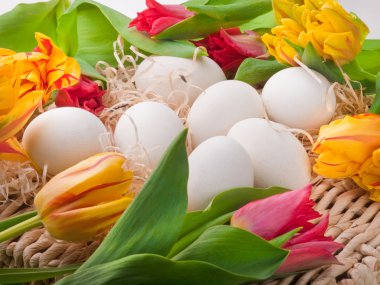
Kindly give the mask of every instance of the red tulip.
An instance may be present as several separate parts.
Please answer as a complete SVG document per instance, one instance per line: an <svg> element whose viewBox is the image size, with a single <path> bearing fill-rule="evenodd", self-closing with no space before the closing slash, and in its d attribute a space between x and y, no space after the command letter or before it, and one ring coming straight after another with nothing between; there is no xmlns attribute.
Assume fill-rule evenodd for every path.
<svg viewBox="0 0 380 285"><path fill-rule="evenodd" d="M334 242L332 238L324 236L328 226L328 215L324 216L319 223L314 224L309 221L321 217L320 213L314 210L315 203L310 198L312 186L309 184L304 188L280 194L264 199L252 202L244 206L234 213L230 225L244 229L262 237L267 240L271 240L288 232L301 227L303 228L291 239L282 247L291 251L289 256L276 273L281 274L307 270L316 267L328 264L339 263L332 253L342 248L341 244Z"/></svg>
<svg viewBox="0 0 380 285"><path fill-rule="evenodd" d="M129 27L136 27L137 30L141 31L145 31L151 35L155 35L179 22L183 21L185 19L193 16L194 14L181 5L163 5L159 3L154 0L146 0L147 9L137 14L137 18L136 18L130 22Z"/></svg>
<svg viewBox="0 0 380 285"><path fill-rule="evenodd" d="M102 102L102 97L106 91L101 90L99 86L88 78L82 75L79 81L75 86L62 89L58 91L55 101L57 107L76 107L84 109L93 113L97 115L104 109Z"/></svg>
<svg viewBox="0 0 380 285"><path fill-rule="evenodd" d="M210 35L204 39L194 43L198 46L203 46L207 49L209 56L217 62L225 72L228 71L235 72L243 60L249 57L256 58L265 59L268 57L267 50L260 37L256 32L250 31L241 32L239 28L230 28L228 29L222 29L218 32Z"/></svg>

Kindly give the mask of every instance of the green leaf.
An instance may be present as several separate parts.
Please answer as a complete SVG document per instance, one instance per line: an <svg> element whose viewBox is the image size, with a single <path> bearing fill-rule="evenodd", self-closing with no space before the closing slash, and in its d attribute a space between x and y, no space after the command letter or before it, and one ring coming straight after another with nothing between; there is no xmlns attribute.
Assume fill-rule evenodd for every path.
<svg viewBox="0 0 380 285"><path fill-rule="evenodd" d="M28 268L24 269L16 268L8 269L0 268L0 284L8 284L44 280L51 278L69 273L72 273L80 266L76 265L69 266L56 268Z"/></svg>
<svg viewBox="0 0 380 285"><path fill-rule="evenodd" d="M103 80L101 81L106 81L106 78L99 74L95 67L94 67L82 59L80 58L75 58L79 64L81 69L81 73L94 79Z"/></svg>
<svg viewBox="0 0 380 285"><path fill-rule="evenodd" d="M216 196L204 211L197 211L188 213L185 218L185 221L182 228L180 238L173 247L171 251L168 255L168 257L172 257L195 241L206 229L216 225L222 225L228 222L232 216L234 211L238 210L239 208L252 201L262 199L280 193L286 192L287 190L283 188L273 187L268 189L248 188L239 188L226 191Z"/></svg>
<svg viewBox="0 0 380 285"><path fill-rule="evenodd" d="M181 238L185 235L194 230L202 225L220 217L226 214L233 212L237 210L248 203L257 200L262 199L278 194L283 193L289 191L285 189L278 187L272 187L267 189L251 188L242 188L232 189L224 192L218 195L214 198L206 209L202 211L191 212L186 215L185 220L181 232Z"/></svg>
<svg viewBox="0 0 380 285"><path fill-rule="evenodd" d="M379 49L369 50L363 50L357 55L356 60L360 67L367 72L374 74L377 74L380 70L380 47Z"/></svg>
<svg viewBox="0 0 380 285"><path fill-rule="evenodd" d="M371 107L370 110L371 113L380 114L380 71L377 75L376 86L376 95Z"/></svg>
<svg viewBox="0 0 380 285"><path fill-rule="evenodd" d="M199 285L203 284L212 285L238 285L252 280L251 276L242 276L208 263L200 261L173 261L161 256L149 254L140 254L130 256L111 262L93 267L66 277L54 285L81 285L85 284L98 285L189 285Z"/></svg>
<svg viewBox="0 0 380 285"><path fill-rule="evenodd" d="M188 162L185 144L187 129L176 138L167 151L157 167L150 177L145 183L142 190L133 202L127 209L106 237L100 246L84 265L80 269L80 270L121 258L128 255L143 253L151 253L165 255L168 253L178 238L183 221L186 213L187 205L187 194Z"/></svg>
<svg viewBox="0 0 380 285"><path fill-rule="evenodd" d="M237 1L232 4L220 5L212 5L194 6L188 7L188 9L196 12L196 15L174 25L154 37L158 39L169 39L176 40L201 38L218 31L222 28L236 27L257 17L268 12L273 8L270 0L248 0L246 1Z"/></svg>
<svg viewBox="0 0 380 285"><path fill-rule="evenodd" d="M192 58L194 54L195 50L195 46L191 42L187 41L181 41L159 40L150 38L147 34L139 32L134 28L128 28L119 33L132 45L137 47L140 49L152 54L159 55L175 56L178 57ZM207 55L207 53L202 50L198 51L203 55Z"/></svg>
<svg viewBox="0 0 380 285"><path fill-rule="evenodd" d="M28 212L0 221L0 232L13 226L29 219L37 215L37 212L35 211L30 211L32 212Z"/></svg>
<svg viewBox="0 0 380 285"><path fill-rule="evenodd" d="M266 13L270 11L272 7L272 2L269 0L246 0L244 1L224 1L224 4L220 3L216 5L210 1L206 5L192 6L188 6L188 9L198 14L206 15L212 18L219 19L225 22L230 21L245 21L249 20Z"/></svg>
<svg viewBox="0 0 380 285"><path fill-rule="evenodd" d="M269 242L273 245L279 247L281 247L287 242L296 234L303 228L301 227L300 227L282 235L275 238L270 241Z"/></svg>
<svg viewBox="0 0 380 285"><path fill-rule="evenodd" d="M366 39L363 44L362 49L363 50L379 50L380 48L380 41L378 38L377 40L373 39Z"/></svg>
<svg viewBox="0 0 380 285"><path fill-rule="evenodd" d="M25 52L32 51L37 45L34 35L35 32L40 32L50 37L55 42L57 42L57 35L56 31L57 23L57 18L63 11L67 7L68 1L64 0L50 0L52 1L30 4L19 4L12 10L0 16L0 47L14 50L18 52Z"/></svg>
<svg viewBox="0 0 380 285"><path fill-rule="evenodd" d="M240 26L240 27L242 31L249 30L272 29L271 28L277 26L273 10L267 13L257 17L254 19Z"/></svg>
<svg viewBox="0 0 380 285"><path fill-rule="evenodd" d="M249 276L254 280L264 280L273 275L276 270L282 263L288 255L288 252L270 244L269 242L249 232L235 227L221 225L210 228L206 231L193 243L187 248L172 259L177 261L192 260L196 260L210 263L224 269L240 275Z"/></svg>
<svg viewBox="0 0 380 285"><path fill-rule="evenodd" d="M187 7L188 6L200 5L204 5L208 3L207 2L210 0L191 0L187 1L181 4Z"/></svg>
<svg viewBox="0 0 380 285"><path fill-rule="evenodd" d="M288 67L282 64L281 64L274 60L263 60L252 58L247 58L241 63L235 76L235 79L238 80L243 81L249 84L254 85L267 81L272 75L283 69Z"/></svg>

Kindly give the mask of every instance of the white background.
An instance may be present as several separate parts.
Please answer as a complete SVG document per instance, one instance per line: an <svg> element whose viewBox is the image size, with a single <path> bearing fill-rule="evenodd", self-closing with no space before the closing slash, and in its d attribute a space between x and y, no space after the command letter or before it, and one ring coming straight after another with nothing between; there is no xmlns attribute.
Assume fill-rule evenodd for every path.
<svg viewBox="0 0 380 285"><path fill-rule="evenodd" d="M370 33L369 38L375 38L380 39L380 0L338 0L347 10L356 13L369 27L371 32ZM98 0L101 4L107 5L131 17L135 16L137 12L143 10L145 7L145 0ZM26 0L22 1L12 0L13 1L5 0L0 0L0 15L10 10L19 3L26 3L41 2L44 0ZM185 0L157 0L161 3L168 4L177 4L182 2Z"/></svg>

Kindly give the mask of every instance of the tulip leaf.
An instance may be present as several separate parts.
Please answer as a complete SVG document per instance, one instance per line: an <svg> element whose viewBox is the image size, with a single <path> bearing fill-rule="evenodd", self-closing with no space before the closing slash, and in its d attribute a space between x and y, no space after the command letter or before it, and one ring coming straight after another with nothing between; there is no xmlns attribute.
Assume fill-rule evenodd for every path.
<svg viewBox="0 0 380 285"><path fill-rule="evenodd" d="M228 222L232 216L233 212L237 210L241 207L250 202L268 197L277 194L283 193L287 191L285 188L273 187L268 189L248 188L239 188L226 191L216 196L204 211L197 211L188 213L185 218L185 221L182 227L180 238L173 247L171 251L168 255L168 257L172 257L185 248L198 238L206 229L216 225L222 225Z"/></svg>
<svg viewBox="0 0 380 285"><path fill-rule="evenodd" d="M12 268L10 269L0 268L0 284L9 284L27 282L42 280L44 280L58 276L64 275L65 274L72 273L80 266L76 265L72 265L68 266L55 268Z"/></svg>
<svg viewBox="0 0 380 285"><path fill-rule="evenodd" d="M52 1L29 4L19 4L12 10L0 16L0 47L14 50L18 52L25 52L32 51L37 46L34 34L36 32L40 32L50 37L55 42L57 42L57 35L56 31L57 23L57 18L69 4L69 1L65 0L50 0Z"/></svg>
<svg viewBox="0 0 380 285"><path fill-rule="evenodd" d="M150 253L166 255L170 250L179 236L182 224L185 217L187 206L187 194L188 162L185 144L187 129L177 137L168 149L161 161L150 177L145 183L140 193L124 213L106 237L100 246L89 259L80 269L81 270L95 265L104 263L118 259L129 255L141 253Z"/></svg>
<svg viewBox="0 0 380 285"><path fill-rule="evenodd" d="M269 241L272 245L279 247L281 247L289 241L295 235L303 228L301 227L288 232L273 239Z"/></svg>
<svg viewBox="0 0 380 285"><path fill-rule="evenodd" d="M150 254L133 255L107 263L89 268L85 270L66 277L54 285L81 285L85 284L98 285L178 285L178 284L185 285L203 284L212 285L236 285L255 280L250 276L243 276L217 266L206 262L193 260L179 261L174 261L161 256ZM280 263L277 259L274 263ZM272 264L271 268L275 267Z"/></svg>
<svg viewBox="0 0 380 285"><path fill-rule="evenodd" d="M263 60L252 58L247 58L242 62L237 71L235 78L237 80L243 81L249 84L254 85L267 81L272 75L283 69L287 68L287 66L280 63L274 60Z"/></svg>
<svg viewBox="0 0 380 285"><path fill-rule="evenodd" d="M379 39L375 40L376 39L366 39L363 44L362 49L363 50L369 50L367 51L374 50L379 50L380 48L380 41Z"/></svg>
<svg viewBox="0 0 380 285"><path fill-rule="evenodd" d="M344 79L342 73L333 61L324 61L318 54L312 45L308 44L305 49L302 56L302 62L308 66L308 67L317 71L324 75L330 82L337 82L341 84L346 84ZM351 80L351 84L354 89L360 89L362 86L365 87L364 92L367 94L373 94L375 89L375 76L369 73L364 71L357 63L354 61L347 64L342 67L344 72L348 75ZM360 81L360 84L355 81Z"/></svg>
<svg viewBox="0 0 380 285"><path fill-rule="evenodd" d="M0 232L9 228L20 223L29 219L36 216L38 212L34 211L30 211L32 212L28 212L0 221Z"/></svg>
<svg viewBox="0 0 380 285"><path fill-rule="evenodd" d="M371 107L370 110L371 113L380 114L380 71L377 75L376 88L376 95Z"/></svg>
<svg viewBox="0 0 380 285"><path fill-rule="evenodd" d="M257 17L254 19L240 26L240 27L242 31L249 30L256 30L254 31L265 29L270 29L276 26L276 22L275 18L274 13L275 12L271 11L267 13Z"/></svg>
<svg viewBox="0 0 380 285"><path fill-rule="evenodd" d="M224 5L210 5L188 6L189 10L196 12L196 15L178 23L167 29L154 37L157 39L170 39L174 40L193 39L201 38L218 31L222 28L236 27L257 17L268 12L273 8L270 0L247 0L245 1L228 1L232 3Z"/></svg>
<svg viewBox="0 0 380 285"><path fill-rule="evenodd" d="M251 188L242 188L232 189L224 192L218 195L211 201L209 205L205 210L201 211L196 211L187 213L181 232L181 238L185 235L194 230L202 225L220 217L226 214L233 212L237 210L248 203L253 201L263 199L274 195L283 193L289 191L285 189L278 187L272 187L267 189Z"/></svg>
<svg viewBox="0 0 380 285"><path fill-rule="evenodd" d="M183 251L172 259L178 261L193 260L197 260L213 264L221 268L235 273L241 275L249 276L254 280L264 280L273 275L276 269L283 263L289 252L272 245L267 241L245 230L229 226L220 225L208 229L193 243Z"/></svg>

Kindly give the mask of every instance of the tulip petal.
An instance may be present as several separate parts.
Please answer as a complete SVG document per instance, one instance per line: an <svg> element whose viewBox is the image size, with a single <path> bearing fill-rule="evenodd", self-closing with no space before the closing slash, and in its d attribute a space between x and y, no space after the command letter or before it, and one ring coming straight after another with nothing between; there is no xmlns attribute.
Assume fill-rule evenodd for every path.
<svg viewBox="0 0 380 285"><path fill-rule="evenodd" d="M30 157L29 156L15 137L12 138L7 140L8 141L0 142L0 160L14 161L21 162L30 161Z"/></svg>
<svg viewBox="0 0 380 285"><path fill-rule="evenodd" d="M53 213L47 216L43 220L43 224L54 238L77 242L83 241L95 236L114 224L127 207L129 206L133 199L129 197L125 197L120 199L113 201L90 207L82 208L64 212Z"/></svg>
<svg viewBox="0 0 380 285"><path fill-rule="evenodd" d="M133 176L132 172L123 168L126 159L120 154L114 153L102 153L89 158L60 173L51 179L35 197L35 204L42 219L50 213L56 211L62 211L66 209L72 209L83 206L87 206L92 202L99 203L112 200L116 197L118 198L127 193Z"/></svg>
<svg viewBox="0 0 380 285"><path fill-rule="evenodd" d="M324 242L318 241L320 242L314 242L306 243L289 247L290 253L286 260L279 268L276 272L276 275L299 272L309 270L323 265L336 264L340 262L334 257L333 253L342 248L343 248L343 245L338 243L329 241Z"/></svg>
<svg viewBox="0 0 380 285"><path fill-rule="evenodd" d="M314 202L309 198L311 193L311 185L308 185L301 189L291 191L264 199L252 202L248 204L236 211L231 220L231 225L237 227L247 230L269 240L286 233L297 228L302 227L301 232L305 232L314 226L308 221L320 217L319 213L313 210Z"/></svg>
<svg viewBox="0 0 380 285"><path fill-rule="evenodd" d="M8 139L16 135L24 126L33 114L36 108L40 105L43 94L43 91L34 91L27 94L18 100L15 105L13 109L8 113L6 115L0 116L0 142Z"/></svg>

